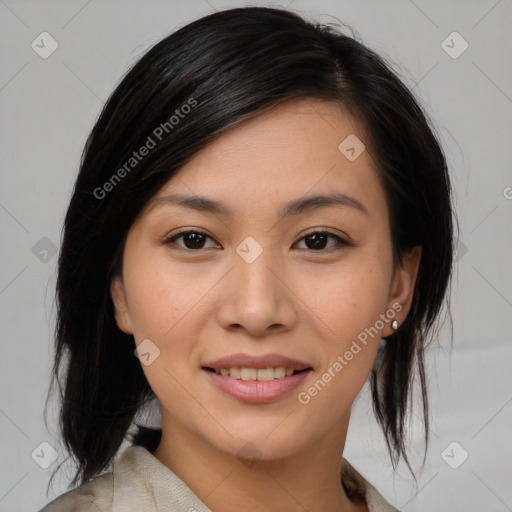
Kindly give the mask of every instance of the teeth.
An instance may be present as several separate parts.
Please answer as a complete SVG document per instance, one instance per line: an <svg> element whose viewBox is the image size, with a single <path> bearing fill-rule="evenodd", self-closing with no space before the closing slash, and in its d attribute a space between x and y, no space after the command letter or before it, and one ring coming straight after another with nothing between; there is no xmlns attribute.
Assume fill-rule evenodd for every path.
<svg viewBox="0 0 512 512"><path fill-rule="evenodd" d="M236 379L240 379L241 377L241 372L239 368L232 368L228 370L229 372L229 376L234 378Z"/></svg>
<svg viewBox="0 0 512 512"><path fill-rule="evenodd" d="M275 377L275 370L271 368L266 368L268 369L258 369L256 373L257 373L256 377L258 381L269 381L274 379Z"/></svg>
<svg viewBox="0 0 512 512"><path fill-rule="evenodd" d="M259 369L253 368L238 368L234 367L234 368L215 370L215 373L225 376L230 376L231 378L240 379L246 381L269 381L274 379L283 378L286 376L290 376L294 374L294 369L287 369L283 367Z"/></svg>
<svg viewBox="0 0 512 512"><path fill-rule="evenodd" d="M254 368L241 368L240 373L241 379L244 380L257 380L257 370Z"/></svg>
<svg viewBox="0 0 512 512"><path fill-rule="evenodd" d="M274 369L274 378L283 378L286 374L286 369L282 367L279 367ZM290 374L289 372L289 375L293 374L293 370L292 369Z"/></svg>

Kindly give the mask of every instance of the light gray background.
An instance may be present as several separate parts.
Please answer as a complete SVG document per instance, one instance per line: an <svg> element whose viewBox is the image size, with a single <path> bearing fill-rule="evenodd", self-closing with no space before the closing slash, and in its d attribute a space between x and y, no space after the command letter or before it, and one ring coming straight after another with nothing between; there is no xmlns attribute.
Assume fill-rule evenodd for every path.
<svg viewBox="0 0 512 512"><path fill-rule="evenodd" d="M405 511L512 511L512 444L510 440L512 421L512 291L510 269L512 242L512 122L512 0L450 1L405 0L385 1L287 1L280 4L326 22L338 18L355 29L366 44L392 60L394 66L421 99L434 120L450 164L461 231L452 298L454 341L451 351L449 328L442 329L440 339L428 352L429 383L433 415L432 440L424 470L418 474L417 487L403 466L393 475L382 438L372 416L367 392L356 401L345 456L394 504ZM43 250L59 246L60 232L85 139L105 100L125 70L151 45L180 26L214 10L240 5L244 2L193 0L185 2L157 1L26 1L0 0L0 118L1 122L0 223L2 239L0 278L0 307L2 334L0 426L1 434L0 511L34 511L64 490L69 471L61 474L48 497L45 493L51 470L65 457L58 439L53 415L50 433L46 430L42 416L51 365L56 255ZM42 442L47 442L59 452L57 462L44 470L30 456ZM60 46L51 56L44 60L30 46L43 31L50 33ZM455 30L470 46L457 58L450 57L441 44ZM419 467L422 450L420 421L410 432L415 468ZM452 52L462 49L462 39L447 39ZM456 469L450 468L460 463L466 451L470 457Z"/></svg>

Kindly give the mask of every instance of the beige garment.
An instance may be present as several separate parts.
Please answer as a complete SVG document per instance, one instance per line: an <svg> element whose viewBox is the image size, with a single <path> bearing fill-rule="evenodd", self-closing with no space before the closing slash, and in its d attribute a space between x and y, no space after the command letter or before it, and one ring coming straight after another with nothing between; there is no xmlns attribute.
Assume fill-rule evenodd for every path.
<svg viewBox="0 0 512 512"><path fill-rule="evenodd" d="M142 446L129 446L114 463L113 471L96 477L87 483L60 496L44 507L40 512L209 512L210 510L174 472L163 464L150 452ZM370 512L399 512L393 507L344 459L341 464L343 481L351 493L364 495Z"/></svg>

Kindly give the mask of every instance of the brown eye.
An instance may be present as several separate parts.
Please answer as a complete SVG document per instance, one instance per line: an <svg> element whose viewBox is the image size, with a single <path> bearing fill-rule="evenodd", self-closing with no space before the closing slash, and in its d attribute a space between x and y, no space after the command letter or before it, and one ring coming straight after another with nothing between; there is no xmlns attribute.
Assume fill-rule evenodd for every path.
<svg viewBox="0 0 512 512"><path fill-rule="evenodd" d="M350 244L337 235L326 231L317 231L308 234L301 239L305 241L307 251L308 250L315 251L319 251L336 249L336 245L340 246L346 246L350 245ZM327 247L329 239L334 239L337 243L328 247Z"/></svg>
<svg viewBox="0 0 512 512"><path fill-rule="evenodd" d="M193 232L192 230L179 233L166 240L165 244L170 244L177 245L179 248L193 250L199 250L209 248L204 246L208 239L213 240L208 236L204 233L194 230ZM175 243L179 238L183 240L182 244ZM209 247L217 247L216 245Z"/></svg>

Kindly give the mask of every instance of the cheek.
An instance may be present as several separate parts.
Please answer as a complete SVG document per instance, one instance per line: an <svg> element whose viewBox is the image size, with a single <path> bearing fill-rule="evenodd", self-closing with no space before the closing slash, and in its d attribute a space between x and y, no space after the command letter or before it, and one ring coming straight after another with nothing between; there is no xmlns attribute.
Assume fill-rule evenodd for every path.
<svg viewBox="0 0 512 512"><path fill-rule="evenodd" d="M141 357L142 368L150 386L164 405L168 397L172 397L172 406L179 410L190 407L190 396L184 389L193 348L191 340L194 334L191 329L198 326L193 320L198 320L197 312L201 310L201 297L206 294L201 280L196 277L193 285L190 277L181 274L165 259L165 255L156 257L149 251L138 250L133 252L124 262L124 271L126 292L129 299L129 308L134 338L141 354L146 352L150 354L148 362Z"/></svg>
<svg viewBox="0 0 512 512"><path fill-rule="evenodd" d="M360 254L333 271L329 271L329 275L323 277L321 286L317 284L313 286L309 283L309 296L314 307L319 313L320 318L330 327L331 335L340 340L354 339L360 332L374 324L378 319L380 314L384 312L387 305L390 279L390 264L374 257L366 257Z"/></svg>
<svg viewBox="0 0 512 512"><path fill-rule="evenodd" d="M163 341L169 339L169 334L179 329L181 322L200 302L214 281L208 277L197 278L202 273L196 269L192 269L185 275L182 269L175 268L169 260L165 258L165 254L152 255L149 251L141 251L125 262L125 284L129 302L130 315L136 340L147 338Z"/></svg>
<svg viewBox="0 0 512 512"><path fill-rule="evenodd" d="M168 394L185 408L188 394L183 392L183 385L190 377L190 368L197 364L197 342L205 324L211 316L211 305L207 296L222 276L217 270L196 265L185 266L173 264L163 251L143 250L140 243L137 251L130 252L124 263L125 284L134 336L137 346L144 342L158 355L150 365L143 365L143 370L152 389L161 397ZM148 344L145 340L150 340L152 344Z"/></svg>
<svg viewBox="0 0 512 512"><path fill-rule="evenodd" d="M331 274L322 287L314 286L311 294L314 310L328 330L323 331L329 334L321 339L324 356L317 392L322 391L323 401L340 400L344 403L351 403L365 382L373 366L380 342L383 325L381 315L386 312L390 274L390 266L376 257L360 257ZM315 394L313 388L310 393Z"/></svg>

